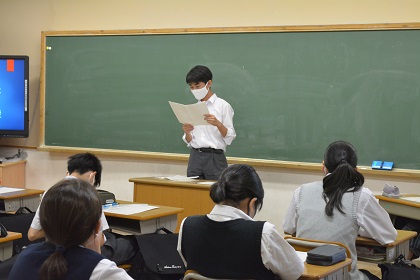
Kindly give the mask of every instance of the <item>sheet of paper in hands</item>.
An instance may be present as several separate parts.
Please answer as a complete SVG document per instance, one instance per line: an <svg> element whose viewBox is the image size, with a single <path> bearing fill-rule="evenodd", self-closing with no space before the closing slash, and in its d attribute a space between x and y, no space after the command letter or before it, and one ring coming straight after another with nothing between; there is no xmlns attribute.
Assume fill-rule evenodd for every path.
<svg viewBox="0 0 420 280"><path fill-rule="evenodd" d="M169 105L170 105L179 122L183 124L188 123L194 125L210 125L204 119L204 114L209 114L209 112L205 102L201 102L193 104L186 105L173 102L169 101Z"/></svg>

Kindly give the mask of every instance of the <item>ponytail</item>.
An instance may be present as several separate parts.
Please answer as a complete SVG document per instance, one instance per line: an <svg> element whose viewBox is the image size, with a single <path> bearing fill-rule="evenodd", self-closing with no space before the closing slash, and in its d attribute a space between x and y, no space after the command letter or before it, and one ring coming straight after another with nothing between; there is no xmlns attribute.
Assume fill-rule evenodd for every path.
<svg viewBox="0 0 420 280"><path fill-rule="evenodd" d="M55 252L45 260L39 272L40 278L40 279L45 280L53 280L64 279L64 277L68 269L67 262L64 257L63 255L64 251L64 247L60 246L57 246ZM48 244L52 246L54 245L50 244Z"/></svg>
<svg viewBox="0 0 420 280"><path fill-rule="evenodd" d="M356 170L357 160L357 156L355 148L350 143L343 141L338 141L329 145L324 156L324 162L327 169L329 170L330 174L324 177L323 182L323 198L326 203L325 212L327 216L333 216L334 209L337 209L339 212L344 214L342 200L343 195L347 192L356 192L364 185L364 176Z"/></svg>

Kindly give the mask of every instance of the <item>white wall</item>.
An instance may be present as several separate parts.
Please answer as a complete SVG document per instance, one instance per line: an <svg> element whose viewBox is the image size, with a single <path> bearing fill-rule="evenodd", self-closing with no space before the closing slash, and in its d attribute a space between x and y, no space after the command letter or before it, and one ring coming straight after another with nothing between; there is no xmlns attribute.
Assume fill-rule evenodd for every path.
<svg viewBox="0 0 420 280"><path fill-rule="evenodd" d="M40 0L0 0L0 54L25 54L30 56L30 137L26 139L0 139L0 146L26 147L27 161L26 179L28 188L47 189L64 176L66 167L66 159L70 154L39 151L35 149L39 143L39 92L41 31L52 30L94 30L167 28L220 27L251 26L345 24L420 22L420 1L414 0L321 0L317 1L309 0L294 1L280 0L217 0L209 1L175 0ZM128 179L134 177L185 174L186 162L168 162L101 156L104 167L102 188L113 191L119 199L132 200L133 188ZM263 209L257 218L271 221L281 229L281 221L294 189L301 184L315 180L321 180L322 173L302 172L257 168L265 186L266 196ZM403 192L418 192L418 182L401 180L390 182L398 185ZM365 184L377 193L381 191L386 181L369 178ZM16 153L16 149L7 148L0 151L0 156L8 156ZM181 141L177 136L173 141Z"/></svg>

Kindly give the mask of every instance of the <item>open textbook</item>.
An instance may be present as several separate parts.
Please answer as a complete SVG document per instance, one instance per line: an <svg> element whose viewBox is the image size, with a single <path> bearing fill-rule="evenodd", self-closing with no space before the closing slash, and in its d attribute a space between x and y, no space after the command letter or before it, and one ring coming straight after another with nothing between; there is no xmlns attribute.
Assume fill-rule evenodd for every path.
<svg viewBox="0 0 420 280"><path fill-rule="evenodd" d="M183 124L188 123L194 125L210 125L204 119L204 114L209 114L209 112L205 102L201 102L193 104L187 105L177 103L169 101L171 107L179 122Z"/></svg>

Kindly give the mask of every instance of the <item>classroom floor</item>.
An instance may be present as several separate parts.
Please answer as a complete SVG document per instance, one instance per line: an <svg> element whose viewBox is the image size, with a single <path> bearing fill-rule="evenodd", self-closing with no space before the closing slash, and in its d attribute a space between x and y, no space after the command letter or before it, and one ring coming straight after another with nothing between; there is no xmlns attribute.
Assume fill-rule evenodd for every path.
<svg viewBox="0 0 420 280"><path fill-rule="evenodd" d="M362 261L358 261L357 264L359 269L365 269L369 271L376 276L380 278L381 278L381 271L377 264ZM420 267L420 258L413 260L413 262L416 266Z"/></svg>
<svg viewBox="0 0 420 280"><path fill-rule="evenodd" d="M363 269L367 270L376 276L380 278L382 277L381 271L377 264L373 263L366 262L362 261L358 261L357 264L358 269Z"/></svg>

